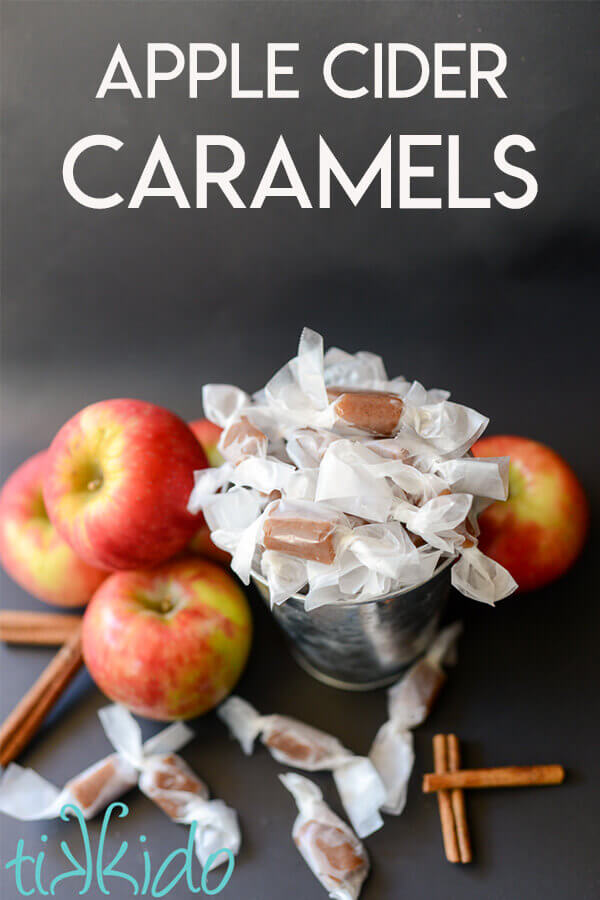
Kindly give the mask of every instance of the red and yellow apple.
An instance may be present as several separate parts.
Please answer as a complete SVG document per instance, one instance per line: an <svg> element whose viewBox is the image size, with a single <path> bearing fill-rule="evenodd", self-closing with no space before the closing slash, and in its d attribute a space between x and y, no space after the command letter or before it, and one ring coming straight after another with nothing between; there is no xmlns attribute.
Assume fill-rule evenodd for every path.
<svg viewBox="0 0 600 900"><path fill-rule="evenodd" d="M92 565L110 570L135 568L158 564L182 550L203 520L187 511L187 503L193 484L193 471L207 466L207 460L201 446L185 422L168 410L140 400L117 399L99 402L85 408L62 427L50 446L44 488L44 497L50 520L79 556Z"/></svg>
<svg viewBox="0 0 600 900"><path fill-rule="evenodd" d="M109 576L94 596L85 613L82 636L84 660L93 679L106 695L142 716L162 720L189 718L202 714L222 701L232 689L244 668L251 644L252 626L250 611L245 596L231 576L212 562L194 556L167 563L150 571L119 572Z"/></svg>
<svg viewBox="0 0 600 900"><path fill-rule="evenodd" d="M218 442L223 429L205 418L190 422L189 426L203 447L210 465L214 467L221 465L224 460L218 448ZM204 521L192 538L188 546L190 551L212 559L224 565L228 566L231 560L231 555L225 551L217 547L212 541L209 528Z"/></svg>
<svg viewBox="0 0 600 900"><path fill-rule="evenodd" d="M482 551L508 569L517 582L521 591L532 590L554 581L571 566L579 555L585 542L589 521L589 509L584 491L574 472L562 458L547 446L531 440L514 436L492 436L481 439L471 449L476 457L510 456L508 500L495 502L479 516L480 534L479 545Z"/></svg>
<svg viewBox="0 0 600 900"><path fill-rule="evenodd" d="M215 467L220 466L224 460L218 448L218 443L223 429L206 418L197 420L188 423L190 428L202 446L208 459L210 466Z"/></svg>
<svg viewBox="0 0 600 900"><path fill-rule="evenodd" d="M42 488L46 469L47 451L42 451L23 463L7 480L0 495L0 560L7 573L26 591L40 600L61 606L72 607L84 605L107 575L105 571L92 567L80 559L56 530L48 517L43 499Z"/></svg>

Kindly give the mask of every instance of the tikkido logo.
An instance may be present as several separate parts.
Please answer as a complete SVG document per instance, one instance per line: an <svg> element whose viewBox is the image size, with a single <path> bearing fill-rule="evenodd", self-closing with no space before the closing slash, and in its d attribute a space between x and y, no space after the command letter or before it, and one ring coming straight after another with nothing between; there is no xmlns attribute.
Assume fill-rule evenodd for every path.
<svg viewBox="0 0 600 900"><path fill-rule="evenodd" d="M66 840L61 841L60 848L71 868L57 875L44 885L43 871L45 850L39 851L36 857L25 854L24 839L19 839L14 857L4 865L7 870L14 870L16 891L22 896L43 895L55 895L57 887L64 882L71 886L69 879L81 879L82 883L79 890L73 885L67 896L86 895L94 884L103 895L110 895L109 879L117 879L113 886L119 898L125 897L124 883L129 882L131 896L148 896L159 898L168 894L182 881L191 893L213 895L221 893L231 879L235 865L234 856L230 848L223 848L210 855L203 867L199 886L195 885L193 878L194 842L197 823L191 822L187 844L174 850L164 858L154 874L149 851L145 847L147 836L141 833L138 838L143 860L143 879L142 884L130 873L116 868L128 851L134 856L127 841L123 841L110 861L105 861L105 845L111 817L125 818L130 810L124 802L114 802L105 811L96 850L92 849L87 824L80 809L74 804L64 804L59 817L66 822L71 815L77 819L83 846L84 862L79 863ZM227 862L227 868L216 884L210 887L207 880L211 867ZM42 833L40 840L45 844L49 837Z"/></svg>

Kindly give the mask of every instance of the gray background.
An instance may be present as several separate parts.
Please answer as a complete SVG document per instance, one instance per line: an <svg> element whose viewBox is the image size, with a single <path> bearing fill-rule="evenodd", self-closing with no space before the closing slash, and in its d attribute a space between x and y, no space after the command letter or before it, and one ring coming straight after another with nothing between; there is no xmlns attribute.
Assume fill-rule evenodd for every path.
<svg viewBox="0 0 600 900"><path fill-rule="evenodd" d="M455 397L491 415L493 432L523 434L550 443L573 464L598 510L597 346L598 144L596 5L578 3L502 4L4 3L3 6L3 220L2 477L49 441L62 422L88 402L111 396L136 396L169 406L187 418L201 415L200 390L205 381L231 381L253 390L293 353L302 324L320 329L330 345L381 352L393 372L452 389ZM466 618L459 662L432 716L416 735L417 761L406 813L366 840L374 868L364 898L590 898L598 896L598 611L593 535L580 563L563 581L534 595L510 598L492 610L454 596L452 612ZM93 212L76 205L65 193L59 172L66 149L85 133L110 132L126 143L120 153L101 152L80 170L91 190L131 192L156 133L161 133L191 196L194 133L228 133L245 144L248 162L241 189L250 196L279 133L283 132L314 198L316 137L321 132L356 176L389 133L460 133L464 152L464 191L473 194L496 190L491 150L500 136L517 131L531 137L538 150L527 159L541 186L537 201L525 211L381 211L371 195L355 209L339 195L332 210L297 210L291 202L273 200L261 211L235 211L217 199L205 210L179 210L168 200L147 200L140 210ZM246 760L210 714L197 723L198 738L184 753L214 791L239 809L245 841L225 897L266 898L324 896L289 839L295 806L275 777L279 767L263 750ZM328 48L342 41L408 40L429 49L434 40L490 40L505 47L510 62L503 81L509 100L432 101L429 93L410 102L344 101L328 95L320 85L319 62ZM300 40L303 50L296 63L302 101L231 101L223 80L196 101L186 100L181 85L167 85L156 101L134 101L116 93L101 102L92 99L115 43L122 41L134 66L140 66L147 40L241 42L249 79L260 80L267 40ZM239 691L263 710L290 713L333 732L358 752L365 752L385 714L384 694L352 695L319 686L297 668L259 599L252 596L257 638ZM472 794L469 815L477 861L467 868L444 862L435 800L419 795L420 774L431 767L431 736L438 730L457 731L469 765L561 761L570 773L562 788ZM58 784L109 750L94 713L104 700L82 672L22 760ZM139 794L130 794L131 816L112 830L111 847L129 839L128 872L141 874L137 837L142 830L157 861L186 836ZM60 839L79 847L75 825L25 823L0 820L2 870L20 836L34 854L47 833L47 875L60 871ZM7 713L51 655L46 650L1 648L1 715ZM2 606L40 608L2 575ZM333 808L340 809L330 778L316 776ZM3 899L17 897L12 876L3 871ZM69 898L79 887L67 883L56 894Z"/></svg>

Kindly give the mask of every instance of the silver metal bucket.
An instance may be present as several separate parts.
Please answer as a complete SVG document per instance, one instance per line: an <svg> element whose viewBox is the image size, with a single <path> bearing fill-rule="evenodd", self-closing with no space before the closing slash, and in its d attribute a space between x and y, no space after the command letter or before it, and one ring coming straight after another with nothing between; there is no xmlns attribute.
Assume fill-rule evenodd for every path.
<svg viewBox="0 0 600 900"><path fill-rule="evenodd" d="M452 558L443 562L431 579L419 585L396 594L362 602L348 602L326 605L306 613L301 595L295 595L279 606L273 606L272 613L288 639L292 653L298 662L308 673L328 685L348 690L369 690L391 683L424 651L435 632L449 593ZM269 593L264 578L254 573L253 580L262 597L269 603Z"/></svg>

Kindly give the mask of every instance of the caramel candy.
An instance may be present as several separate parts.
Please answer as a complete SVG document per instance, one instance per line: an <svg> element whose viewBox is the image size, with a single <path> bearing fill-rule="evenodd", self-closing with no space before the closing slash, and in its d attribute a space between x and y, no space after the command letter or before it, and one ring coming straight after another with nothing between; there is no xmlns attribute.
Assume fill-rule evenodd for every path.
<svg viewBox="0 0 600 900"><path fill-rule="evenodd" d="M113 754L93 765L79 775L70 780L65 786L65 790L71 794L75 803L79 806L86 818L90 817L137 784L137 771L117 755Z"/></svg>
<svg viewBox="0 0 600 900"><path fill-rule="evenodd" d="M247 457L256 455L266 448L268 441L266 435L252 424L247 417L242 416L227 427L221 436L219 446L224 456L232 462L236 463Z"/></svg>
<svg viewBox="0 0 600 900"><path fill-rule="evenodd" d="M339 418L347 424L375 435L390 437L395 433L399 425L404 409L404 404L401 398L394 394L389 392L366 390L350 390L339 387L331 387L326 390L330 401L335 399L334 411Z"/></svg>
<svg viewBox="0 0 600 900"><path fill-rule="evenodd" d="M175 754L164 754L150 757L142 770L139 781L139 788L172 819L177 820L182 818L190 800L195 797L199 797L204 800L208 800L209 792L207 786L189 767L182 758Z"/></svg>
<svg viewBox="0 0 600 900"><path fill-rule="evenodd" d="M343 746L337 738L291 717L276 714L262 715L246 701L236 696L231 696L218 708L218 715L225 723L235 738L239 740L245 753L251 754L255 739L259 737L277 761L285 765L294 765L307 770L316 770L329 769L352 760L354 755Z"/></svg>
<svg viewBox="0 0 600 900"><path fill-rule="evenodd" d="M337 900L357 900L363 883L369 872L369 861L365 848L350 827L335 814L323 800L321 790L308 779L292 773L279 776L282 783L294 796L299 812L292 829L293 840L310 869L331 897Z"/></svg>
<svg viewBox="0 0 600 900"><path fill-rule="evenodd" d="M284 553L304 559L326 564L333 564L336 554L336 528L344 521L342 517L319 515L299 502L290 502L283 505L277 503L270 511L264 521L262 543L265 549Z"/></svg>
<svg viewBox="0 0 600 900"><path fill-rule="evenodd" d="M442 667L443 663L448 661L454 651L457 640L462 630L462 626L458 621L438 632L424 656L410 667L404 676L388 689L388 703L389 717L399 726L405 728L413 728L421 724L427 717L447 677Z"/></svg>
<svg viewBox="0 0 600 900"><path fill-rule="evenodd" d="M332 564L335 558L335 533L331 523L294 518L272 518L265 521L263 533L263 544L266 549L277 551L309 560L325 564Z"/></svg>
<svg viewBox="0 0 600 900"><path fill-rule="evenodd" d="M327 873L329 877L343 883L351 875L365 866L365 858L358 840L353 834L349 835L347 830L310 819L299 828L294 838L296 845L304 855L304 851L313 856L320 872Z"/></svg>
<svg viewBox="0 0 600 900"><path fill-rule="evenodd" d="M292 718L276 715L268 716L268 723L263 732L262 742L272 751L275 758L287 765L296 765L301 768L310 769L328 768L335 759L340 757L349 758L350 754L335 738Z"/></svg>
<svg viewBox="0 0 600 900"><path fill-rule="evenodd" d="M447 677L442 668L432 663L425 656L412 666L403 679L389 690L390 717L405 727L413 728L422 723L427 717Z"/></svg>

